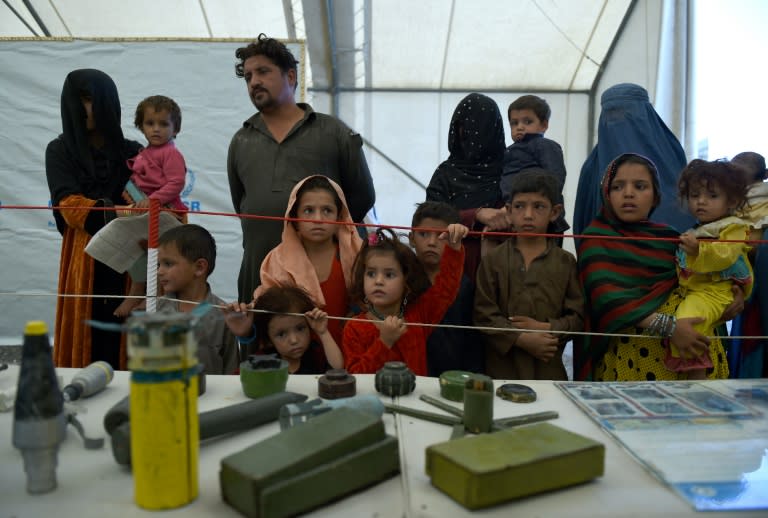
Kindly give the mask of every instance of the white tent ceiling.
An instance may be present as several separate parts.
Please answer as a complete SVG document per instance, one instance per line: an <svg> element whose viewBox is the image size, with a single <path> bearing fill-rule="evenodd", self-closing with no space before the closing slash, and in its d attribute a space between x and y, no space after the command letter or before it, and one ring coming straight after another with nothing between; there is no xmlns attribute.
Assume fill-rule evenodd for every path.
<svg viewBox="0 0 768 518"><path fill-rule="evenodd" d="M591 91L599 71L633 2L629 0L336 0L4 0L0 8L0 37L39 36L90 38L253 38L263 31L273 37L307 39L313 79L309 86L321 90L379 89L420 90L537 91L542 92Z"/></svg>

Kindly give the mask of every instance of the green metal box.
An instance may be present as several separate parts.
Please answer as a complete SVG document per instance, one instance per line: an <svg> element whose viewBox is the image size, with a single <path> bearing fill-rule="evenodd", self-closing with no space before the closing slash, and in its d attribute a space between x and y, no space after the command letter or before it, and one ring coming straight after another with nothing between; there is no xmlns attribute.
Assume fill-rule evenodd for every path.
<svg viewBox="0 0 768 518"><path fill-rule="evenodd" d="M477 509L533 494L585 482L603 475L605 450L604 444L548 423L539 423L497 432L468 437L432 445L426 449L426 471L433 485L467 508Z"/></svg>
<svg viewBox="0 0 768 518"><path fill-rule="evenodd" d="M386 435L383 423L379 417L349 408L342 407L316 417L298 426L287 429L278 434L221 460L220 483L223 500L246 516L272 518L293 515L307 511L389 477L399 471L398 440Z"/></svg>

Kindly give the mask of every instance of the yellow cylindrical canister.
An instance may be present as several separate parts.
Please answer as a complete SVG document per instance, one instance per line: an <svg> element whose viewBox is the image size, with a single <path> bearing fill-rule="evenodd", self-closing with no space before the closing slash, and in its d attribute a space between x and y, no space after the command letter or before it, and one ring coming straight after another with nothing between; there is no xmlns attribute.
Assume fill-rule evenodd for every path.
<svg viewBox="0 0 768 518"><path fill-rule="evenodd" d="M132 317L129 322L128 337L129 367L131 371L130 404L131 460L134 482L134 500L139 507L155 510L180 507L194 500L198 494L198 465L199 431L197 404L198 389L196 347L190 316L184 313L156 313Z"/></svg>

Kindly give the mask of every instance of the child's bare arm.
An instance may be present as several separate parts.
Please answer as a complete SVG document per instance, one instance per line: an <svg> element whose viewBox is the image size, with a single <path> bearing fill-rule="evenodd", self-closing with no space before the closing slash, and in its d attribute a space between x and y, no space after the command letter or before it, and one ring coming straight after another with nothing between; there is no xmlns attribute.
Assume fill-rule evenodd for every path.
<svg viewBox="0 0 768 518"><path fill-rule="evenodd" d="M403 319L395 316L388 316L384 321L375 321L374 324L379 330L380 335L380 339L390 350L405 332L407 328Z"/></svg>
<svg viewBox="0 0 768 518"><path fill-rule="evenodd" d="M503 208L497 209L487 207L476 210L475 219L484 225L484 231L502 231L507 230L509 226L509 222L507 218L507 211Z"/></svg>
<svg viewBox="0 0 768 518"><path fill-rule="evenodd" d="M544 322L536 320L530 317L524 316L510 316L509 319L513 327L518 329L535 330L542 330L547 331L551 329L551 324L548 322Z"/></svg>
<svg viewBox="0 0 768 518"><path fill-rule="evenodd" d="M699 245L698 240L694 234L687 232L680 235L681 247L686 254L692 257L698 256L699 252Z"/></svg>
<svg viewBox="0 0 768 518"><path fill-rule="evenodd" d="M234 302L226 305L224 310L225 318L225 323L232 333L238 337L248 337L253 334L254 316L250 309L252 309L252 304L248 304L240 302Z"/></svg>
<svg viewBox="0 0 768 518"><path fill-rule="evenodd" d="M547 362L551 360L558 351L559 340L556 336L548 333L521 333L518 338L515 345L526 351L537 359Z"/></svg>
<svg viewBox="0 0 768 518"><path fill-rule="evenodd" d="M437 238L447 241L448 246L455 250L459 250L461 247L461 241L469 234L469 230L466 226L459 224L450 224L443 233L441 233Z"/></svg>
<svg viewBox="0 0 768 518"><path fill-rule="evenodd" d="M305 313L308 324L318 337L323 347L328 364L335 369L340 369L344 368L344 360L343 355L338 345L328 330L327 326L328 320L328 314L317 308Z"/></svg>

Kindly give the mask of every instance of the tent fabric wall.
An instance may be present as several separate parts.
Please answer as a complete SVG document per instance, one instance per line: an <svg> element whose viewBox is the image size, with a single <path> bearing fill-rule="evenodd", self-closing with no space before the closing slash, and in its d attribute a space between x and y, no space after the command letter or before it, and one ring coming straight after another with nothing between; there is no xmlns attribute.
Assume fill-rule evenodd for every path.
<svg viewBox="0 0 768 518"><path fill-rule="evenodd" d="M233 213L226 172L226 155L231 136L254 111L243 81L234 75L235 51L243 42L157 41L7 41L0 44L0 66L4 71L0 99L0 122L3 132L0 142L0 205L48 206L49 196L44 165L46 144L61 132L60 95L64 79L69 71L79 68L98 68L109 74L116 82L121 100L123 129L125 136L145 144L144 136L132 125L136 104L147 95L162 94L174 98L181 106L183 125L175 142L185 157L188 169L187 182L182 198L192 210ZM49 211L0 209L0 265L0 285L3 292L56 292L61 239ZM240 225L236 218L191 214L188 221L203 225L211 231L217 241L219 257L210 281L214 291L226 300L236 300L236 279L242 255ZM0 342L18 343L26 319L43 319L53 329L55 297L4 296L0 303L4 309L0 321Z"/></svg>
<svg viewBox="0 0 768 518"><path fill-rule="evenodd" d="M195 180L190 196L201 211L232 212L225 170L226 151L232 134L254 110L241 83L233 74L235 42L177 41L116 42L74 40L37 47L37 43L0 41L0 65L4 69L0 100L0 205L48 205L43 160L45 145L60 132L59 93L66 73L78 67L102 68L116 79L123 104L123 127L127 136L143 142L141 134L131 126L131 115L137 102L146 95L162 92L178 100L184 113L184 125L177 144L185 155ZM566 212L572 215L579 169L589 150L589 120L599 114L599 94L614 83L629 81L639 83L654 92L658 51L658 26L663 0L643 0L635 5L591 92L505 91L498 85L484 92L481 87L450 91L343 91L336 93L339 117L425 185L436 167L447 155L447 130L454 107L467 92L480 91L494 98L505 116L508 103L523 93L539 94L551 103L553 114L548 136L562 144L569 175L565 190ZM0 344L19 344L23 321L39 317L53 326L55 306L53 297L28 297L6 293L56 291L60 238L47 211L0 210L0 237L5 245L0 252L0 302L4 310L0 320ZM376 212L380 223L408 226L415 203L424 200L424 191L368 147L366 153L377 190ZM239 223L233 218L192 215L190 221L210 227L219 244L219 261L210 281L214 291L227 300L234 300L241 253ZM306 97L317 111L330 113L333 99L330 93L309 89ZM167 48L175 48L179 55L169 59ZM596 95L598 109L591 113L589 107Z"/></svg>

